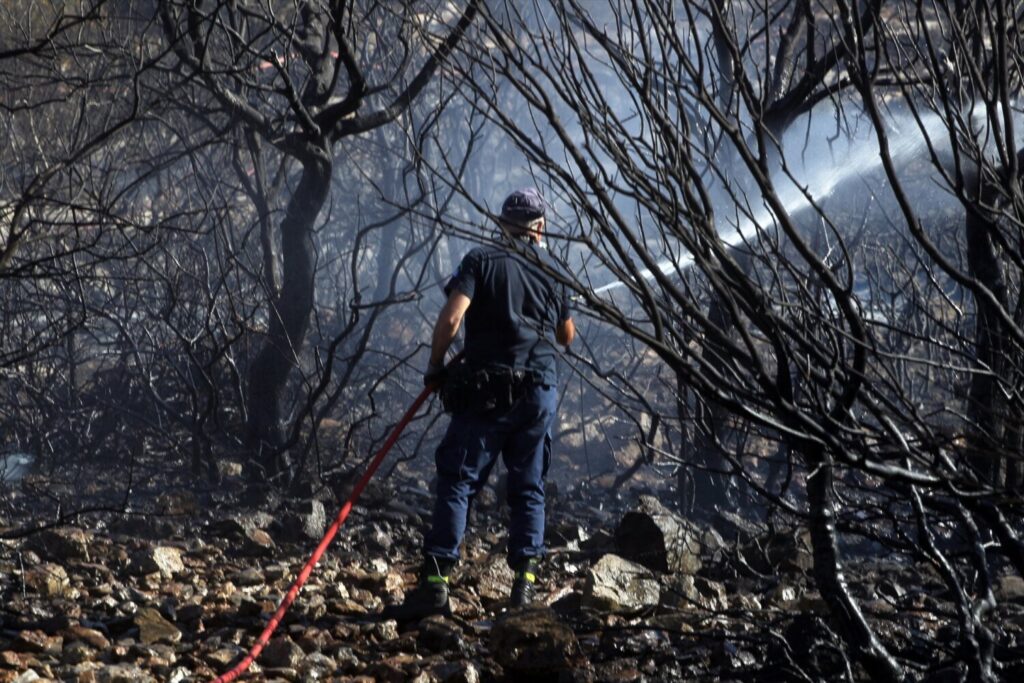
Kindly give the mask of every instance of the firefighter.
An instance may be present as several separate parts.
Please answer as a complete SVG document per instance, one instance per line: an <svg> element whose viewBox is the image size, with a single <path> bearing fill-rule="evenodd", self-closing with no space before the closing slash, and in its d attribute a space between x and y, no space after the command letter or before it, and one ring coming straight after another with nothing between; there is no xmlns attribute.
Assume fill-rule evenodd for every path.
<svg viewBox="0 0 1024 683"><path fill-rule="evenodd" d="M425 384L440 384L443 405L453 415L435 455L437 482L432 525L424 540L424 559L419 582L402 604L387 608L385 616L407 622L433 614L450 614L448 597L449 575L458 560L469 508L501 454L507 470L507 496L510 512L507 561L516 574L509 603L513 607L528 605L533 600L539 562L544 554L545 499L544 482L550 459L551 431L557 409L557 345L568 346L575 336L562 269L544 248L545 202L534 188L513 191L503 203L499 221L504 239L503 244L474 248L466 255L445 288L447 299L434 327ZM444 358L463 321L466 325L463 362L446 374Z"/></svg>

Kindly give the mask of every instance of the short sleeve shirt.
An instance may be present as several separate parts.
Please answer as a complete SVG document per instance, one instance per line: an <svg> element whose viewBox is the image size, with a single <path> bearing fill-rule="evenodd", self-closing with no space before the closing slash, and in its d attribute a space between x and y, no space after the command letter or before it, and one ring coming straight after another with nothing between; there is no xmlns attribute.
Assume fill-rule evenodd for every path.
<svg viewBox="0 0 1024 683"><path fill-rule="evenodd" d="M494 247L477 247L466 255L445 288L446 295L458 290L472 300L464 320L466 362L473 367L499 366L540 372L543 383L554 385L557 381L557 352L555 344L555 333L558 325L570 318L567 289L553 274L565 272L546 250L532 244L524 246L526 253L521 255L510 248Z"/></svg>

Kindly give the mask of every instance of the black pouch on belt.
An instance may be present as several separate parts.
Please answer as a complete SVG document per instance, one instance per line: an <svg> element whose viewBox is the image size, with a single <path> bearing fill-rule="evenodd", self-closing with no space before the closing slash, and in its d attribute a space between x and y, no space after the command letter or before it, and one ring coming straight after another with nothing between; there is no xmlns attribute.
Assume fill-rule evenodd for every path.
<svg viewBox="0 0 1024 683"><path fill-rule="evenodd" d="M537 383L537 378L534 372L501 367L471 368L463 365L451 371L441 389L440 396L444 410L452 415L498 413L510 410L533 384Z"/></svg>

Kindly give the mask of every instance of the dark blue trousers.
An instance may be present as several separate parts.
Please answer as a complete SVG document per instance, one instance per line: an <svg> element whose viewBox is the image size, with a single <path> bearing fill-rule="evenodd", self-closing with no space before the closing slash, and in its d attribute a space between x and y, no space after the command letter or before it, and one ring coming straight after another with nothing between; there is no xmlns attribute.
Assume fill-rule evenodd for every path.
<svg viewBox="0 0 1024 683"><path fill-rule="evenodd" d="M497 415L457 415L452 417L445 435L436 452L437 486L432 528L425 538L424 549L426 554L457 561L466 525L467 513L474 498L485 484L499 454L503 457L508 472L507 493L510 509L508 560L513 567L525 558L543 556L545 516L544 480L550 461L551 439L550 433L557 407L557 391L554 386L534 386L508 412Z"/></svg>

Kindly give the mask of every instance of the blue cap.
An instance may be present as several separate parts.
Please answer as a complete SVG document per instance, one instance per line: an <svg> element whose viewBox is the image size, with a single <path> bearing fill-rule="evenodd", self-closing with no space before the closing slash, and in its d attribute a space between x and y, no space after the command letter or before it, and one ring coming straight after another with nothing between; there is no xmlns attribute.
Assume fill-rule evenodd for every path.
<svg viewBox="0 0 1024 683"><path fill-rule="evenodd" d="M513 191L505 200L502 206L501 219L516 224L525 224L543 217L545 213L545 203L539 192L532 187Z"/></svg>

